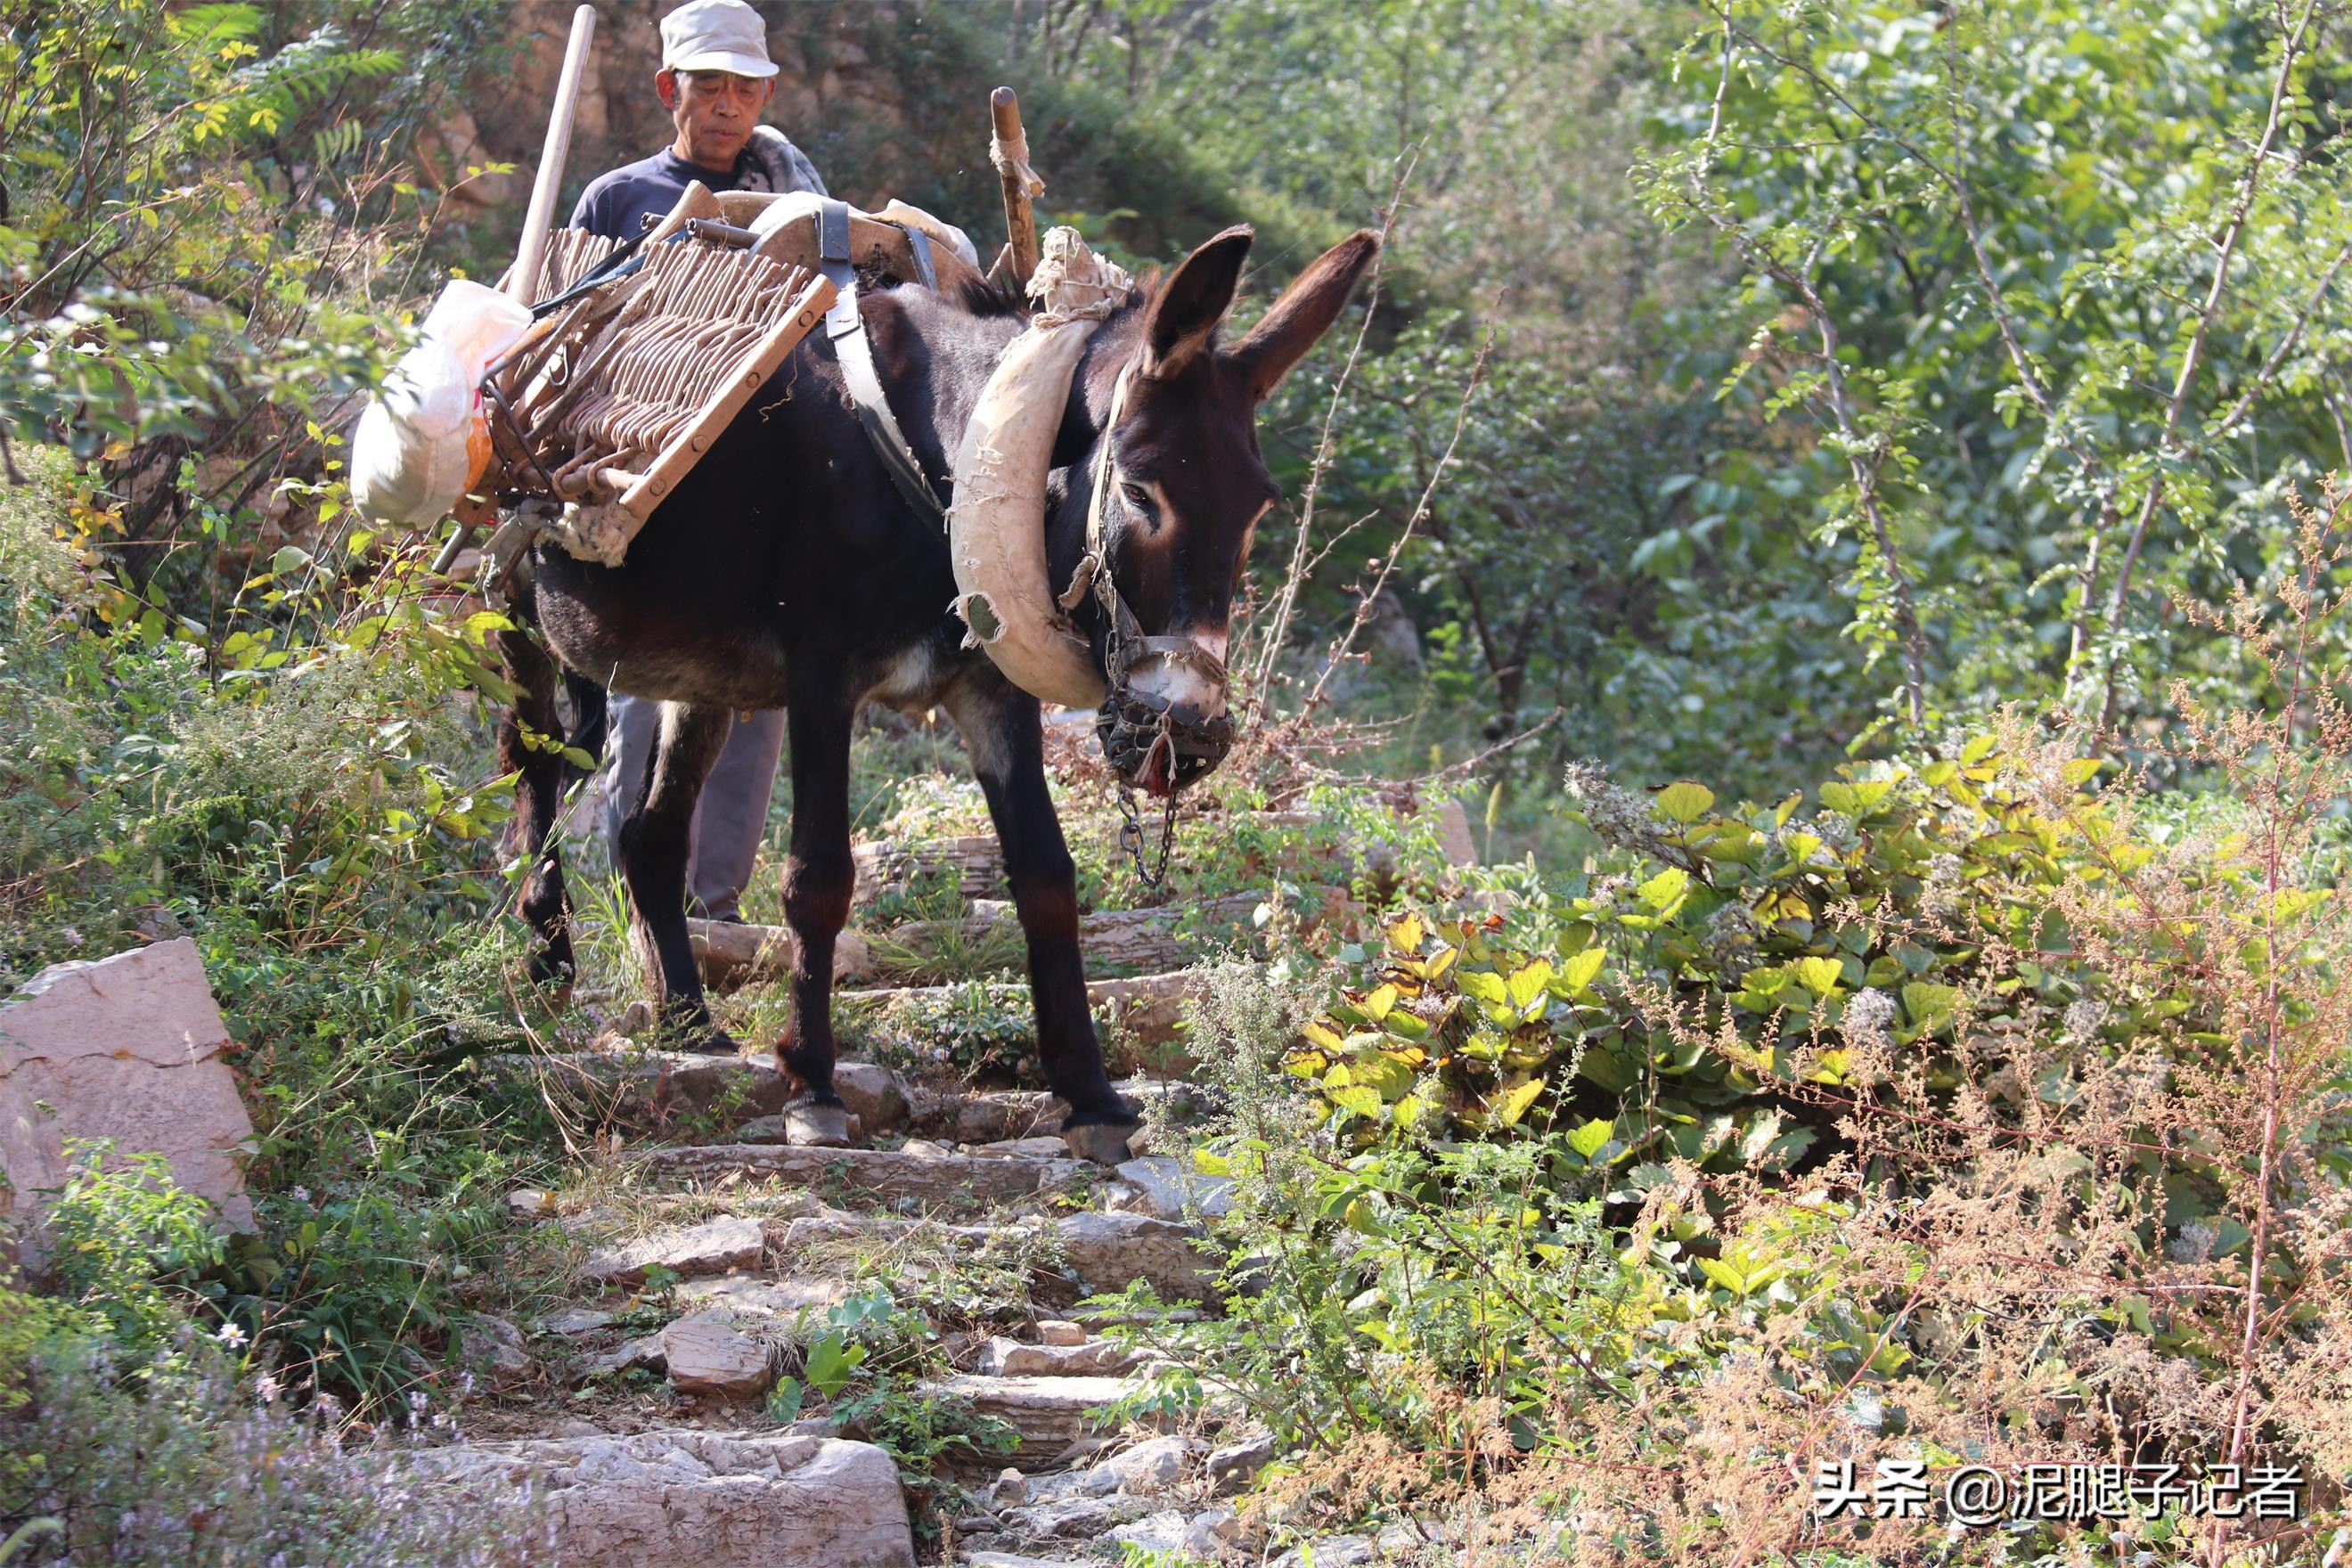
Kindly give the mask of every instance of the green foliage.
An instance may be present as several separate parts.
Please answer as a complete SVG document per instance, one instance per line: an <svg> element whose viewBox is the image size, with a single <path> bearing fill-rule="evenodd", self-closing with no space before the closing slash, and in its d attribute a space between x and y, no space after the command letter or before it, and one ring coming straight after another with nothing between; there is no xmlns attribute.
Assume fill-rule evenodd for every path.
<svg viewBox="0 0 2352 1568"><path fill-rule="evenodd" d="M175 1185L167 1159L155 1153L117 1153L111 1142L69 1142L66 1180L46 1210L51 1237L50 1271L58 1292L131 1355L154 1355L183 1327L203 1277L222 1261L223 1248L210 1205Z"/></svg>
<svg viewBox="0 0 2352 1568"><path fill-rule="evenodd" d="M2185 992L2115 997L2074 962L2064 927L2034 900L2075 876L2101 877L2145 859L2084 795L2057 812L2015 787L2012 763L1987 739L1915 772L1895 764L1856 764L1819 788L1817 809L1800 816L1800 799L1717 813L1712 791L1688 781L1641 798L1581 768L1569 781L1594 833L1638 858L1604 876L1571 878L1559 894L1507 922L1398 921L1378 952L1349 951L1359 982L1305 1031L1286 1068L1315 1088L1351 1142L1411 1137L1422 1123L1503 1136L1518 1128L1565 1131L1558 1166L1640 1194L1664 1178L1669 1160L1706 1169L1778 1171L1803 1156L1819 1133L1795 1119L1800 1101L1835 1103L1917 1068L1966 1031L2027 1027L2087 1001L2118 1040L2189 1010ZM1931 1089L1960 1081L1956 1063L1926 1068Z"/></svg>
<svg viewBox="0 0 2352 1568"><path fill-rule="evenodd" d="M2295 531L2284 497L2343 458L2326 364L2340 331L2324 305L2349 236L2341 160L2309 154L2341 133L2331 58L2340 56L2343 19L2300 10L2259 15L2214 0L2121 9L2049 0L1920 13L1899 6L1730 4L1699 21L1656 116L1661 149L1639 177L1656 214L1713 230L1745 275L1730 320L1749 347L1722 375L1722 396L1769 419L1803 416L1819 439L1787 472L1789 492L1844 561L1864 654L1917 659L1929 724L2030 694L2063 698L2105 719L2162 707L2165 672L2224 700L2260 693L2259 672L2231 657L2231 646L2166 613L2178 594L2220 603L2240 584L2265 592L2291 570Z"/></svg>
<svg viewBox="0 0 2352 1568"><path fill-rule="evenodd" d="M0 1531L16 1549L11 1564L104 1563L133 1568L237 1568L268 1562L296 1562L331 1568L508 1568L543 1554L546 1543L527 1494L501 1490L461 1496L409 1472L393 1443L345 1447L333 1425L247 1400L221 1355L199 1340L148 1354L131 1352L100 1335L68 1334L47 1340L30 1365L31 1402L0 1416L0 1453L23 1457L0 1468ZM29 1527L42 1519L57 1521L53 1533Z"/></svg>

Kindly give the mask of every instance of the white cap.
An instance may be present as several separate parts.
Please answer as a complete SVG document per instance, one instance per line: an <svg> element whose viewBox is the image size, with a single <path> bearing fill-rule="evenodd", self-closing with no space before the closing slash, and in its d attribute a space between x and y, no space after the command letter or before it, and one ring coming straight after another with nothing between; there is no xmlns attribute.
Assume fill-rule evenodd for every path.
<svg viewBox="0 0 2352 1568"><path fill-rule="evenodd" d="M669 70L722 72L755 79L772 78L779 70L767 56L765 24L745 0L693 0L663 18L659 26L663 42L662 68Z"/></svg>

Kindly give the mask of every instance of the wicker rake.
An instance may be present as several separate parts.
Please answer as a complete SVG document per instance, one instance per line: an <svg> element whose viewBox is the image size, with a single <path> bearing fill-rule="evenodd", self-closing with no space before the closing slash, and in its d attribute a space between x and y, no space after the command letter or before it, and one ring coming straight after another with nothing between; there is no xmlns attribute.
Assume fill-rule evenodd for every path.
<svg viewBox="0 0 2352 1568"><path fill-rule="evenodd" d="M616 500L632 535L833 303L835 288L821 276L739 249L691 241L649 244L635 275L589 291L542 320L483 380L507 489L593 505ZM572 287L614 253L616 242L572 229L551 234L535 297L548 300Z"/></svg>

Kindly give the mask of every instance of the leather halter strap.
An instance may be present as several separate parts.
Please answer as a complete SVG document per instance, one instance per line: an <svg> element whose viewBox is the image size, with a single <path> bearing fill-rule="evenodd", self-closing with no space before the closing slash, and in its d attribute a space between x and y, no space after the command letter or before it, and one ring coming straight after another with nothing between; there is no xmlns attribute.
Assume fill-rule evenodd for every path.
<svg viewBox="0 0 2352 1568"><path fill-rule="evenodd" d="M1191 664L1221 686L1229 679L1223 663L1192 637L1147 635L1113 581L1104 517L1111 475L1113 437L1125 411L1137 361L1131 358L1118 374L1106 421L1096 447L1087 525L1086 552L1058 603L1067 611L1091 588L1104 613L1108 633L1106 671L1116 698L1129 670L1147 658L1157 656L1168 661Z"/></svg>

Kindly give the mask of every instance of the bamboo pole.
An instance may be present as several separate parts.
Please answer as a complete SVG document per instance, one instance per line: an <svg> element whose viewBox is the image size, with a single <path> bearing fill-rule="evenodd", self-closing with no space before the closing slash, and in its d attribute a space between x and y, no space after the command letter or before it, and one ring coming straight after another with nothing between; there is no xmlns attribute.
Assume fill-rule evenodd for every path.
<svg viewBox="0 0 2352 1568"><path fill-rule="evenodd" d="M1028 151L1015 92L1010 87L998 86L991 95L993 134L990 158L999 174L1007 225L1013 282L1024 287L1038 264L1040 254L1032 205L1033 197L1044 190L1044 183L1028 163Z"/></svg>
<svg viewBox="0 0 2352 1568"><path fill-rule="evenodd" d="M505 280L504 293L526 306L533 301L562 182L576 110L595 26L595 12L592 5L581 4L576 8L515 261ZM470 476L467 489L454 510L457 524L434 561L432 570L437 574L451 571L478 526L495 510L489 500L471 491L486 479L486 472Z"/></svg>
<svg viewBox="0 0 2352 1568"><path fill-rule="evenodd" d="M540 270L568 154L573 122L595 26L595 12L592 5L581 4L574 10L569 39L515 263L507 282L509 296L528 305L537 289Z"/></svg>

